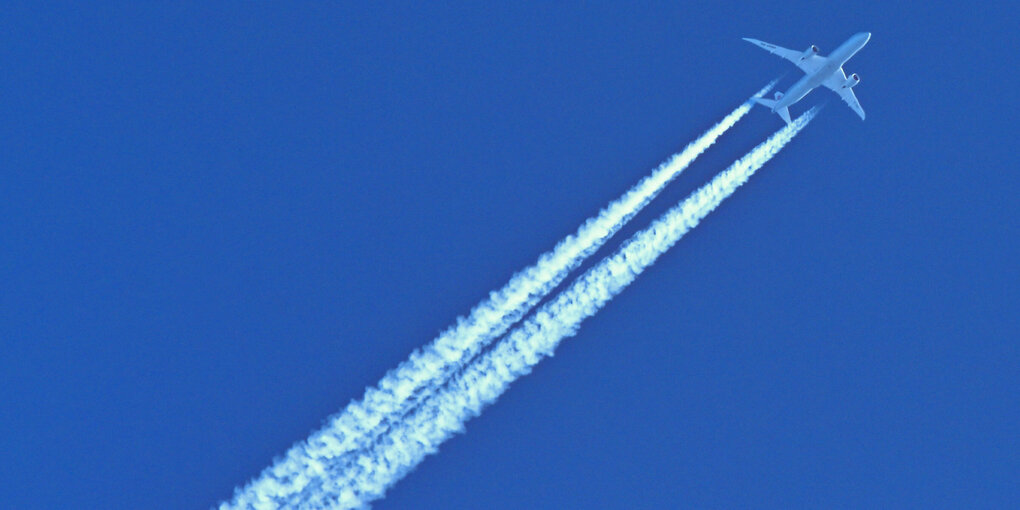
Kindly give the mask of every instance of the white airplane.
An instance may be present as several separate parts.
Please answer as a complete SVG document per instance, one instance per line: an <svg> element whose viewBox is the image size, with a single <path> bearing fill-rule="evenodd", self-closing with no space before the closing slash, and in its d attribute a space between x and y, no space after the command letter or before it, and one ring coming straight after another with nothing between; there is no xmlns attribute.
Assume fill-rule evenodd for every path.
<svg viewBox="0 0 1020 510"><path fill-rule="evenodd" d="M835 92L864 120L865 114L853 92L852 88L860 82L859 76L855 73L848 78L842 68L843 64L867 44L871 36L870 32L862 32L854 35L841 45L828 57L818 56L819 48L813 45L802 52L786 49L758 40L747 38L743 39L792 62L806 74L784 93L776 92L774 100L756 98L755 100L778 114L789 124L791 120L788 108L821 84Z"/></svg>

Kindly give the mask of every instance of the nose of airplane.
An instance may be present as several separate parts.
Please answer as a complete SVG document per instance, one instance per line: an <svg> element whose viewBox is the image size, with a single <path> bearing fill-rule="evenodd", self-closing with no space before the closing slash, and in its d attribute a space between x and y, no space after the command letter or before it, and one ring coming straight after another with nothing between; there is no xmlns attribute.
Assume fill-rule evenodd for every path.
<svg viewBox="0 0 1020 510"><path fill-rule="evenodd" d="M871 33L869 32L863 32L858 35L861 36L863 38L864 42L867 42L871 37Z"/></svg>

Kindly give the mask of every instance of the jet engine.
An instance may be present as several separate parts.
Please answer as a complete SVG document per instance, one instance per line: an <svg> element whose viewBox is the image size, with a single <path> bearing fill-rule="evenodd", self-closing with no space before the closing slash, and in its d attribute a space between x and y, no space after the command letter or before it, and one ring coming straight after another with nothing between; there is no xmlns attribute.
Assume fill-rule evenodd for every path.
<svg viewBox="0 0 1020 510"><path fill-rule="evenodd" d="M803 53L800 60L804 60L816 54L820 51L818 47L813 45L806 49Z"/></svg>
<svg viewBox="0 0 1020 510"><path fill-rule="evenodd" d="M860 77L856 73L852 73L847 79L841 87L847 89L852 88L857 85L860 81Z"/></svg>

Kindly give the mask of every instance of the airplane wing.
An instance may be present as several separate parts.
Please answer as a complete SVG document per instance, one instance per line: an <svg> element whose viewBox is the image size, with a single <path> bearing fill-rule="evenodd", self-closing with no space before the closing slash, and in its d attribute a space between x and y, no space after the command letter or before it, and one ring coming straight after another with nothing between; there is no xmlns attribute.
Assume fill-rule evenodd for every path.
<svg viewBox="0 0 1020 510"><path fill-rule="evenodd" d="M831 76L823 82L824 86L837 93L848 106L864 120L865 118L865 113L855 95L850 87L844 88L843 85L847 79L842 67Z"/></svg>
<svg viewBox="0 0 1020 510"><path fill-rule="evenodd" d="M805 58L804 56L806 52L800 52L784 48L759 40L748 38L743 38L744 40L756 45L795 64L799 68L807 74L809 74L819 69L826 63L827 59L816 54L811 54Z"/></svg>

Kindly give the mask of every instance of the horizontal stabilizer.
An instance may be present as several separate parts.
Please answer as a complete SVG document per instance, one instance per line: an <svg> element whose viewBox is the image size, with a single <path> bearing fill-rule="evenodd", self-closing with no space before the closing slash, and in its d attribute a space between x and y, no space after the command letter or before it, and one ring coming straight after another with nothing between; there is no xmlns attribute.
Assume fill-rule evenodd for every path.
<svg viewBox="0 0 1020 510"><path fill-rule="evenodd" d="M771 100L759 98L754 98L754 100L760 104L769 108L775 113L776 113L788 124L793 124L789 113L788 107L784 107L777 110L775 107L777 102L776 100Z"/></svg>
<svg viewBox="0 0 1020 510"><path fill-rule="evenodd" d="M776 111L784 121L788 124L792 124L791 117L789 113L788 107L784 107L777 110Z"/></svg>

